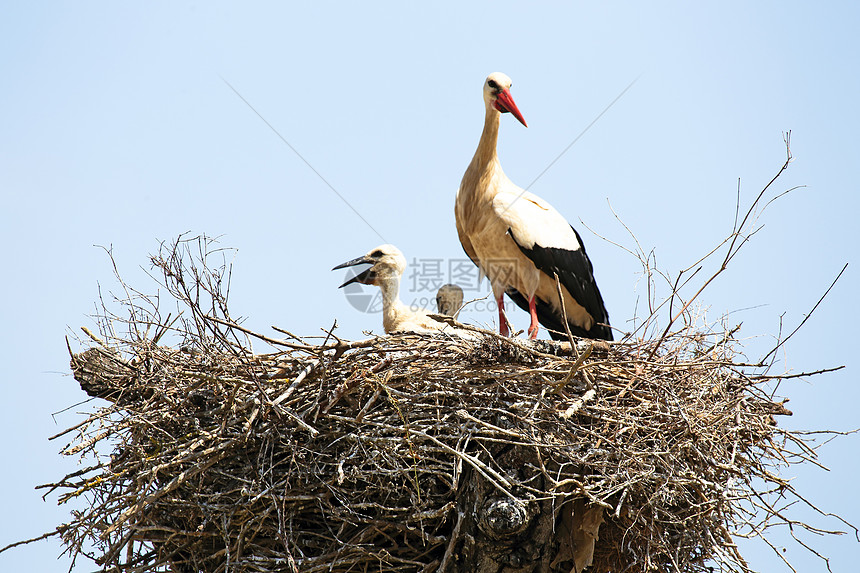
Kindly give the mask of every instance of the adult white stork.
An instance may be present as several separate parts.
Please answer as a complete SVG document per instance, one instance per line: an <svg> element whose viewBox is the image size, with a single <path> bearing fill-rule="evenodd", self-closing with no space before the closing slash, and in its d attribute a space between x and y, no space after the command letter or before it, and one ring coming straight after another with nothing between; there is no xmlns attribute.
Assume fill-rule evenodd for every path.
<svg viewBox="0 0 860 573"><path fill-rule="evenodd" d="M507 335L508 329L503 309L503 296L505 292L516 304L530 313L531 321L528 331L531 339L537 337L538 321L549 329L552 338L565 339L562 309L555 279L558 275L569 327L572 333L580 337L613 340L607 312L593 275L593 269L579 234L554 208L541 198L518 187L503 172L497 154L497 143L501 114L509 112L527 128L526 123L510 94L511 80L504 74L496 72L488 76L483 85L483 96L486 110L483 130L476 152L463 177L455 202L455 217L458 234L465 252L490 280L499 311L500 334Z"/></svg>
<svg viewBox="0 0 860 573"><path fill-rule="evenodd" d="M430 332L444 328L444 324L430 318L425 310L414 310L402 303L399 297L400 280L407 265L405 257L399 249L392 245L386 244L377 247L364 255L336 266L331 270L335 270L362 264L371 264L372 266L343 283L339 289L355 282L368 285L376 285L381 289L383 312L383 326L386 333L401 332Z"/></svg>

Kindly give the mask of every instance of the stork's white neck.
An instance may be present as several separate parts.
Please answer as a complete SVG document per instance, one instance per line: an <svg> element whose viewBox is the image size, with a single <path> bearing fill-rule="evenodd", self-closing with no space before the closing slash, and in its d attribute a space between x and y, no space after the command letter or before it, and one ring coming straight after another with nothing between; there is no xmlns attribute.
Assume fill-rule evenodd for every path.
<svg viewBox="0 0 860 573"><path fill-rule="evenodd" d="M494 161L498 162L497 147L498 136L500 125L501 113L488 105L486 108L484 125L481 137L474 157L471 164L477 167L485 166Z"/></svg>
<svg viewBox="0 0 860 573"><path fill-rule="evenodd" d="M383 307L387 308L395 302L399 300L399 295L400 277L393 275L389 276L379 276L377 279L377 283L381 291L383 303Z"/></svg>
<svg viewBox="0 0 860 573"><path fill-rule="evenodd" d="M461 192L472 198L479 200L483 198L490 199L495 190L494 179L504 175L498 159L497 145L501 113L487 104L486 109L484 126L478 146L472 160L465 173L461 185Z"/></svg>
<svg viewBox="0 0 860 573"><path fill-rule="evenodd" d="M398 320L399 313L401 315L403 304L399 298L400 276L392 275L377 278L377 284L380 289L382 297L383 313L383 326L387 332Z"/></svg>

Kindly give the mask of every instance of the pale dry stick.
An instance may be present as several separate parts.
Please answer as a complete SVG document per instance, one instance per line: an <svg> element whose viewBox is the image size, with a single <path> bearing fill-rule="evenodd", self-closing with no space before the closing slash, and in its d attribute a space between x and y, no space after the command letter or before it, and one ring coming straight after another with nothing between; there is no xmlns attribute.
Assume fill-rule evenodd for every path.
<svg viewBox="0 0 860 573"><path fill-rule="evenodd" d="M553 274L562 311L562 321L570 344L574 352L574 356L578 359L579 355L578 351L575 347L575 343L568 323L568 318L563 295L558 274L556 271Z"/></svg>
<svg viewBox="0 0 860 573"><path fill-rule="evenodd" d="M619 496L619 500L615 509L613 515L616 519L620 516L620 512L624 501L628 493L629 489L625 487L622 491L621 495Z"/></svg>
<svg viewBox="0 0 860 573"><path fill-rule="evenodd" d="M457 313L452 316L457 317L460 311L467 307L467 306L480 301L484 301L489 299L491 293L487 293L487 294L481 297L477 297L463 303Z"/></svg>
<svg viewBox="0 0 860 573"><path fill-rule="evenodd" d="M246 334L253 336L270 344L307 352L315 355L319 352L319 347L312 346L304 344L299 344L279 339L275 339L253 331L236 323L221 319L215 316L207 315L205 318L230 328L236 329Z"/></svg>
<svg viewBox="0 0 860 573"><path fill-rule="evenodd" d="M301 337L300 337L289 331L283 328L279 327L275 325L271 325L271 328L276 331L286 335L291 338L297 341L302 341Z"/></svg>
<svg viewBox="0 0 860 573"><path fill-rule="evenodd" d="M318 367L320 363L319 359L311 361L295 378L295 380L290 385L287 390L272 402L272 406L277 406L292 395L301 383L314 369Z"/></svg>
<svg viewBox="0 0 860 573"><path fill-rule="evenodd" d="M551 490L556 490L565 489L571 485L575 486L578 491L586 495L591 503L598 505L608 510L612 510L613 506L595 496L591 491L591 488L586 487L579 479L573 478L569 478L561 480L556 480L547 475L547 476L552 482ZM563 492L559 492L565 495L572 492Z"/></svg>
<svg viewBox="0 0 860 573"><path fill-rule="evenodd" d="M590 356L593 350L593 343L585 351L579 355L571 366L569 371L566 376L552 387L551 394L556 394L562 390L579 370L584 361ZM589 389L593 389L593 385L589 377L585 375L585 371L583 370L584 379Z"/></svg>
<svg viewBox="0 0 860 573"><path fill-rule="evenodd" d="M100 338L89 330L86 326L82 326L81 329L86 335L102 347L106 349L109 349L108 345Z"/></svg>
<svg viewBox="0 0 860 573"><path fill-rule="evenodd" d="M4 547L0 548L0 553L4 552L15 547L39 541L58 535L63 535L66 529L61 526L56 529L55 530L30 539L23 540L15 542L9 544Z"/></svg>
<svg viewBox="0 0 860 573"><path fill-rule="evenodd" d="M135 370L135 366L128 361L122 358L121 357L118 352L111 348L103 341L85 327L81 327L81 330L85 332L86 334L100 345L99 347L93 347L95 351L109 359L131 370ZM71 351L67 340L67 347L71 353ZM74 358L74 353L72 353L72 357Z"/></svg>
<svg viewBox="0 0 860 573"><path fill-rule="evenodd" d="M41 489L49 489L42 497L43 501L46 501L46 497L61 487L71 488L76 486L65 482L72 478L85 475L96 470L104 468L106 464L100 463L66 475L62 479L59 483L43 484L35 486L34 489L38 490Z"/></svg>
<svg viewBox="0 0 860 573"><path fill-rule="evenodd" d="M363 419L367 412L373 404L375 404L378 399L381 395L382 390L381 386L377 385L373 395L370 397L358 413L355 418L355 423L361 423Z"/></svg>
<svg viewBox="0 0 860 573"><path fill-rule="evenodd" d="M349 350L360 348L365 348L377 345L379 342L379 338L371 338L358 341L348 342L339 342L333 343L323 346L316 346L290 342L286 340L273 338L254 331L233 322L228 321L212 316L206 316L206 318L235 329L273 345L304 351L317 356L326 351L335 350L337 356Z"/></svg>
<svg viewBox="0 0 860 573"><path fill-rule="evenodd" d="M825 368L813 371L803 372L792 374L785 374L769 375L765 374L752 376L751 380L779 380L809 377L815 375L839 371L845 369L846 365L840 365L840 366Z"/></svg>
<svg viewBox="0 0 860 573"><path fill-rule="evenodd" d="M488 422L479 419L473 416L463 409L459 409L455 413L460 417L473 422L496 432L516 438L523 438L522 434L501 428Z"/></svg>
<svg viewBox="0 0 860 573"><path fill-rule="evenodd" d="M564 420L568 420L575 414L588 402L596 396L596 391L594 388L590 388L579 398L573 401L573 403L563 412L559 416Z"/></svg>
<svg viewBox="0 0 860 573"><path fill-rule="evenodd" d="M337 319L335 319L332 325L328 330L324 329L321 329L327 334L320 345L324 347L326 346L330 338L335 338L338 343L342 343L341 339L334 335L334 332L338 326Z"/></svg>

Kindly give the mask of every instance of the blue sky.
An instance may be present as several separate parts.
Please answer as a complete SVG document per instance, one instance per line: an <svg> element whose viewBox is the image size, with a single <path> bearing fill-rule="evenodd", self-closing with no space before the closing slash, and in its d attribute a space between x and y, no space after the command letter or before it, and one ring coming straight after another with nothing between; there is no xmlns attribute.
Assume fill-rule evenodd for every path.
<svg viewBox="0 0 860 573"><path fill-rule="evenodd" d="M503 71L514 79L512 94L530 127L504 117L500 138L501 163L512 180L526 186L635 79L635 83L531 188L569 218L583 236L614 326L625 329L635 312L641 279L637 260L600 236L630 248L633 242L611 212L610 205L672 276L714 246L731 229L738 181L746 205L785 161L782 132L791 129L794 161L776 190L805 185L770 206L761 220L765 226L702 297L710 319L738 323L751 359L769 346L781 323L789 331L802 320L847 261L849 268L803 329L786 345L776 369L809 370L846 364L839 373L783 385L795 416L782 422L795 429L858 428L855 344L850 335L860 316L856 305L857 181L860 7L847 1L815 6L801 2L637 3L386 3L192 3L176 1L138 3L88 2L20 3L5 8L0 23L0 58L4 86L0 93L0 235L6 248L0 285L0 373L5 386L0 451L7 464L0 496L0 545L52 529L70 511L32 489L78 468L48 437L78 422L93 402L61 411L85 398L69 374L64 336L90 325L99 291L117 287L102 246L111 246L126 281L144 292L156 290L144 271L148 254L183 232L221 237L221 245L234 248L232 310L257 331L276 325L310 336L338 320L341 336L358 338L365 329L381 330L381 317L356 311L337 288L344 276L328 269L385 241L398 245L410 261L463 259L453 224L453 196L477 143L483 119L481 84L488 72ZM860 505L854 492L859 437L849 435L823 447L820 461L832 471L798 467L794 484L820 507L860 523ZM69 567L56 540L0 554L0 570L63 571ZM854 536L814 540L839 572L854 570L860 550ZM368 221L369 227L226 86L225 79ZM750 562L761 570L774 570L776 559L764 545L745 545ZM781 538L799 571L825 570L816 560ZM493 325L493 314L474 312L468 319ZM407 303L433 294L404 288ZM515 310L514 325L525 329L528 317Z"/></svg>

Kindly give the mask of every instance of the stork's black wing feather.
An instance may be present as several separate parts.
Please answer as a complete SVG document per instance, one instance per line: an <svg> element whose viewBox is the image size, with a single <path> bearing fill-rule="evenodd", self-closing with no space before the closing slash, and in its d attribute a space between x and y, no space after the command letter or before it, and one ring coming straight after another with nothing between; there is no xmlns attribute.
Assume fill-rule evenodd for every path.
<svg viewBox="0 0 860 573"><path fill-rule="evenodd" d="M581 248L574 250L541 246L537 244L530 248L525 247L518 242L509 229L509 234L522 252L533 262L538 269L551 277L557 274L561 284L592 317L595 323L589 331L569 322L571 332L578 336L596 339L612 340L613 336L609 324L608 313L593 275L593 266L586 253L583 241L575 229L571 226ZM549 303L538 298L536 305L539 322L548 329L565 332L561 317L553 309ZM528 302L523 294L513 289L508 289L507 295L519 306L528 312ZM556 339L561 337L550 334Z"/></svg>

